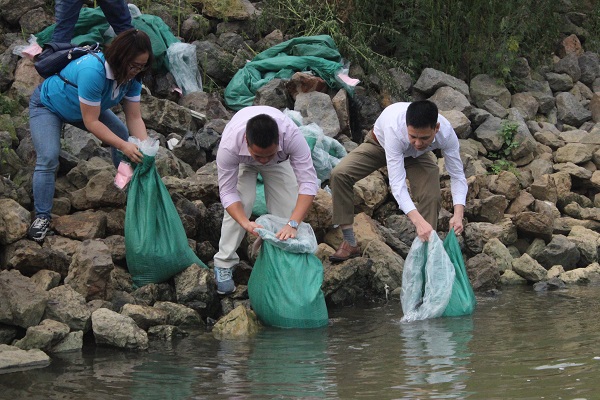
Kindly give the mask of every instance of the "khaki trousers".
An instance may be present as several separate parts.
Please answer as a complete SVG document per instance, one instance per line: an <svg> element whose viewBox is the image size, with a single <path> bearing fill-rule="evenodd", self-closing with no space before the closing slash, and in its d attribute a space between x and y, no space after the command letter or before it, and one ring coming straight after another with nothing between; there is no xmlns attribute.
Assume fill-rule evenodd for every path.
<svg viewBox="0 0 600 400"><path fill-rule="evenodd" d="M237 190L241 200L246 216L250 217L256 197L256 190L257 176L259 171L263 179L266 204L269 213L283 218L289 218L296 205L298 194L298 187L296 177L288 160L278 164L269 166L240 164L239 168ZM214 257L214 266L222 268L230 268L239 263L240 259L236 252L247 231L233 219L225 209L221 230L218 253Z"/></svg>
<svg viewBox="0 0 600 400"><path fill-rule="evenodd" d="M378 143L371 131L367 136L366 140L342 159L340 163L333 169L330 179L330 185L332 193L333 207L333 225L339 225L352 224L354 219L354 194L353 187L356 182L382 167L386 166L386 160L384 148ZM404 161L406 173L412 198L419 212L428 223L436 230L441 200L441 194L439 172L435 155L430 151L416 158L406 157Z"/></svg>

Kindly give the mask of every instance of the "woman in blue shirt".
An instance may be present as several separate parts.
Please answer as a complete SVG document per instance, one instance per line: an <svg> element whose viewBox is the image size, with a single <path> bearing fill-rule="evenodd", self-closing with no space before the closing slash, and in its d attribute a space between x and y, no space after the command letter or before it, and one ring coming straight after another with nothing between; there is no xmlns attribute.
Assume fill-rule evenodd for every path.
<svg viewBox="0 0 600 400"><path fill-rule="evenodd" d="M33 177L33 190L35 218L28 231L28 236L39 243L43 241L49 229L55 188L55 173L59 164L60 140L63 123L67 123L90 132L103 142L111 146L113 161L116 167L120 161L117 149L134 162L140 162L143 156L136 145L127 141L130 134L142 140L147 138L146 128L141 116L140 102L142 73L152 64L153 58L151 43L147 34L136 29L130 29L120 33L103 52L96 55L88 54L69 63L59 74L48 78L33 92L30 101L30 129L37 156ZM126 120L126 125L109 109L121 102Z"/></svg>

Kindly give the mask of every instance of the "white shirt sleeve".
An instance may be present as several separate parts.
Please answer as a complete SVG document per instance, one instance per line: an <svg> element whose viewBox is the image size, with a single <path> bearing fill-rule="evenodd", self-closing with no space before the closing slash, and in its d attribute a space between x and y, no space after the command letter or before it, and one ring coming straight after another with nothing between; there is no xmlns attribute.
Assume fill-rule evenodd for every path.
<svg viewBox="0 0 600 400"><path fill-rule="evenodd" d="M405 151L405 145L400 139L398 133L394 131L391 127L386 127L383 133L385 137L385 151L391 190L393 195L402 211L406 214L417 208L410 197L406 181L406 172L404 163Z"/></svg>
<svg viewBox="0 0 600 400"><path fill-rule="evenodd" d="M468 190L468 186L464 172L463 164L460 155L460 145L457 136L451 127L452 132L447 135L447 140L445 144L441 149L446 169L451 178L451 191L454 206L458 204L462 205L466 205L466 198Z"/></svg>

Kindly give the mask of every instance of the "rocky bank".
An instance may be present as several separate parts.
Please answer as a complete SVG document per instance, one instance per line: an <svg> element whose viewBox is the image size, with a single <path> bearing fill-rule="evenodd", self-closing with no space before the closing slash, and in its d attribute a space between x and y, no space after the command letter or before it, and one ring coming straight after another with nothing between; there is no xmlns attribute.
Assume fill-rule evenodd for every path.
<svg viewBox="0 0 600 400"><path fill-rule="evenodd" d="M230 297L217 296L211 270L193 265L167 282L134 288L127 270L124 239L126 195L112 184L115 173L108 150L92 134L65 125L53 215L53 232L42 245L25 238L32 216L31 176L36 157L28 128L28 97L41 81L29 59L14 55L13 48L26 44L22 34L36 33L53 22L52 12L42 0L0 0L0 113L0 369L46 366L54 352L81 350L86 334L98 344L138 350L148 349L148 340L169 340L190 330L211 328L216 337L237 337L253 333L259 325L249 307L245 285L252 270L251 237L239 249L244 260L234 275L239 289ZM428 67L414 79L400 71L392 71L399 87L413 99L431 98L452 124L461 142L461 154L469 184L464 233L460 239L471 284L477 292L496 292L506 285L531 285L539 291L600 281L600 55L585 50L579 39L580 29L572 23L571 33L562 37L552 65L532 71L524 57L514 74L519 77L518 90L511 90L488 75L477 75L469 83ZM215 155L223 128L233 114L225 105L219 93L194 92L183 96L172 90L175 80L170 73L148 77L142 107L149 133L162 141L156 164L183 221L191 247L209 267L218 245L223 209L219 201ZM334 266L327 261L341 240L341 232L331 226L331 199L324 181L306 220L316 232L325 273L323 289L329 307L399 297L404 259L415 236L413 225L399 210L390 192L385 167L355 184L355 229L363 256ZM307 122L316 122L350 152L364 137L384 107L397 99L384 93L367 92L360 84L352 98L343 90L332 90L318 77L298 72L291 80L274 80L259 90L254 103L299 111ZM254 53L289 39L277 30L252 40L247 37L253 13L260 12L260 4L240 0L229 16L205 1L203 15L187 15L181 27L182 40L195 45L201 74L223 87ZM439 158L444 204L439 223L442 237L447 228L452 207L448 177ZM176 31L176 22L158 5L153 11ZM349 75L376 84L378 79L352 67ZM172 149L167 143L172 137L179 141Z"/></svg>

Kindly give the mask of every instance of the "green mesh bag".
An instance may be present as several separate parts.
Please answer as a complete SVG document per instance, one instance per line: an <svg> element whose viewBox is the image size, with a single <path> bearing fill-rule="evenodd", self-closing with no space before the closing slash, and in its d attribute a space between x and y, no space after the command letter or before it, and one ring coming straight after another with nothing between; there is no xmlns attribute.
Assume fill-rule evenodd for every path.
<svg viewBox="0 0 600 400"><path fill-rule="evenodd" d="M261 174L259 173L257 176L256 191L256 195L255 200L252 211L252 215L258 217L268 213L268 210L266 204L266 199L265 195L264 182Z"/></svg>
<svg viewBox="0 0 600 400"><path fill-rule="evenodd" d="M316 243L312 229L307 223L300 223L297 238L280 241L274 238L274 234L288 221L268 214L257 219L257 223L261 224L266 229L258 229L259 234L264 241L258 257L254 265L248 284L248 293L252 307L261 321L268 326L283 328L316 328L328 325L328 313L321 287L323 280L323 266L321 262L311 251Z"/></svg>
<svg viewBox="0 0 600 400"><path fill-rule="evenodd" d="M189 246L184 227L167 189L161 179L156 169L154 156L145 155L142 163L137 164L129 185L125 222L125 240L127 265L135 287L139 287L151 283L159 283L165 281L193 264L207 268Z"/></svg>
<svg viewBox="0 0 600 400"><path fill-rule="evenodd" d="M454 266L455 272L455 278L453 283L451 296L447 306L442 316L459 316L472 314L476 305L476 299L467 274L459 244L453 229L452 229L447 236L443 243L444 248Z"/></svg>

